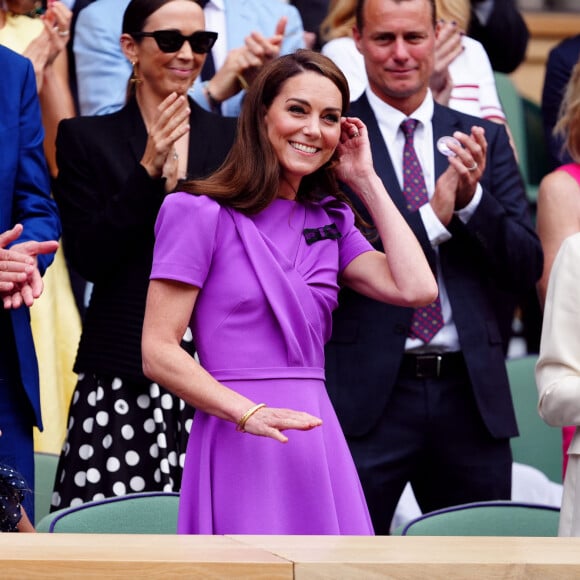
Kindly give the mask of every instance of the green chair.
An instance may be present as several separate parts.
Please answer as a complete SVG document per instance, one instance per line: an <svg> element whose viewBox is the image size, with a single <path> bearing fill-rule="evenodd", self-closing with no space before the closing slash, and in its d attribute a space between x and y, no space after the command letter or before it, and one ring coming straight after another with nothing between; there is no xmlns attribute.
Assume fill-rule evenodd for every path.
<svg viewBox="0 0 580 580"><path fill-rule="evenodd" d="M507 74L495 72L494 75L498 95L503 109L518 153L520 168L525 182L528 183L528 165L526 139L525 116L523 100L510 77Z"/></svg>
<svg viewBox="0 0 580 580"><path fill-rule="evenodd" d="M546 146L544 140L541 111L538 105L520 94L512 80L508 75L498 72L494 73L498 96L503 107L518 155L520 169L526 188L527 196L533 209L537 201L538 186L542 178L549 170L549 166Z"/></svg>
<svg viewBox="0 0 580 580"><path fill-rule="evenodd" d="M56 472L59 456L53 453L39 452L34 452L34 467L35 471L34 484L34 499L35 525L45 516L49 513Z"/></svg>
<svg viewBox="0 0 580 580"><path fill-rule="evenodd" d="M538 413L538 396L535 378L535 367L538 355L529 355L524 357L508 359L506 365L520 435L511 439L512 456L515 462L526 464L535 467L541 471L551 480L558 483L562 482L562 451L561 430L547 425L540 417Z"/></svg>
<svg viewBox="0 0 580 580"><path fill-rule="evenodd" d="M526 132L527 185L528 191L528 196L534 203L537 202L537 195L540 183L544 176L548 174L551 170L545 138L541 109L540 105L525 97L522 99L524 114L524 120Z"/></svg>
<svg viewBox="0 0 580 580"><path fill-rule="evenodd" d="M114 534L176 534L179 494L174 492L143 492L89 502L73 507L65 508L51 513L44 517L36 526L37 532L60 533L91 533Z"/></svg>
<svg viewBox="0 0 580 580"><path fill-rule="evenodd" d="M557 536L559 517L559 509L551 506L546 506L539 504L530 504L507 501L487 501L458 505L424 514L404 525L399 531L400 535L417 536L510 536L553 537Z"/></svg>

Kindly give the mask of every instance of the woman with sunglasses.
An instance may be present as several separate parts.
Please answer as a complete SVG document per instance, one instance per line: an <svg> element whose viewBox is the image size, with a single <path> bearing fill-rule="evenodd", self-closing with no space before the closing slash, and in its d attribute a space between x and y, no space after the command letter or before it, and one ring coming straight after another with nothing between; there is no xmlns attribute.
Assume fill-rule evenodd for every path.
<svg viewBox="0 0 580 580"><path fill-rule="evenodd" d="M197 407L185 462L178 526L179 533L218 534L372 534L372 527L355 467L324 385L324 345L330 336L332 311L336 308L340 283L381 301L411 306L428 303L437 295L437 285L417 240L374 171L366 128L359 119L343 117L350 101L346 78L331 60L313 51L299 50L268 63L253 82L244 101L236 141L224 165L209 178L183 184L184 191L166 197L157 219L154 257L143 330L143 358L146 374ZM355 225L355 215L338 188L338 178L358 194L372 216L386 252L376 252ZM201 364L181 349L177 339L191 324Z"/></svg>
<svg viewBox="0 0 580 580"><path fill-rule="evenodd" d="M68 120L60 124L57 139L59 173L54 193L62 215L64 251L77 271L94 285L86 314L74 369L78 374L78 382L71 402L66 440L61 454L52 505L52 510L104 497L154 490L179 491L183 456L193 409L143 376L140 345L146 293L152 258L154 221L163 199L182 179L205 176L222 163L234 139L235 121L210 114L185 95L197 76L217 35L204 29L203 9L193 0L131 0L124 14L121 42L123 51L133 68L126 105L114 114ZM192 352L191 332L185 332L183 347Z"/></svg>

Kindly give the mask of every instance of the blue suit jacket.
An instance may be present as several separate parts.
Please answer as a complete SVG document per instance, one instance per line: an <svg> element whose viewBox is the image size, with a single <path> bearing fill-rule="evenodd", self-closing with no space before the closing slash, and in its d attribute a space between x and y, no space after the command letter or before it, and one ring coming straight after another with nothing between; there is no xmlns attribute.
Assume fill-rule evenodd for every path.
<svg viewBox="0 0 580 580"><path fill-rule="evenodd" d="M99 0L82 9L76 21L74 47L80 113L84 115L99 115L114 112L125 104L127 83L131 74L131 66L121 51L119 40L121 34L123 13L130 0ZM273 36L278 20L283 16L289 17L281 53L286 54L304 46L302 21L296 8L278 0L224 0L226 9L227 45L229 50L243 45L245 37L255 30L266 36ZM241 93L222 103L222 113L226 116L238 116L242 97ZM201 82L198 78L190 92L195 101L208 111L209 105L202 89Z"/></svg>
<svg viewBox="0 0 580 580"><path fill-rule="evenodd" d="M43 132L34 71L30 61L0 45L0 68L3 77L0 86L0 231L5 231L20 222L25 228L18 241L38 240L57 240L60 236L60 224L56 206L50 195L50 183L43 150ZM37 364L30 324L30 315L27 307L10 311L22 382L35 413L37 425L41 427L39 380ZM53 259L53 255L40 255L37 260L42 274Z"/></svg>
<svg viewBox="0 0 580 580"><path fill-rule="evenodd" d="M533 287L542 270L542 250L530 219L524 186L504 127L436 105L433 118L433 140L458 130L467 133L475 123L485 128L488 145L486 169L481 181L483 193L480 205L466 225L455 216L448 227L453 237L439 246L441 267L476 401L485 424L493 437L509 437L518 434L504 361L505 326L511 323L517 295ZM371 429L383 412L396 381L413 309L386 305L344 288L339 295L339 308L334 312L332 337L326 349L327 386L343 428L348 436L363 435ZM368 127L375 167L395 203L415 233L430 263L434 266L435 256L418 212L409 212L376 120L365 94L351 106L350 115L358 116ZM447 168L447 159L442 155L435 154L436 179ZM371 219L358 200L353 200L365 219Z"/></svg>

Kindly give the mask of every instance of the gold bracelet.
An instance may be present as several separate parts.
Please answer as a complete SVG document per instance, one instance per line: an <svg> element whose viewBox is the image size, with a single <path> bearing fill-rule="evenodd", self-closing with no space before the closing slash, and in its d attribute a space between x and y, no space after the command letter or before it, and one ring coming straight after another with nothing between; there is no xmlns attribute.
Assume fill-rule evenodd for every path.
<svg viewBox="0 0 580 580"><path fill-rule="evenodd" d="M255 405L248 409L240 419L236 426L236 430L240 432L245 432L245 426L247 422L256 412L262 408L266 407L266 403L262 403Z"/></svg>
<svg viewBox="0 0 580 580"><path fill-rule="evenodd" d="M247 81L243 76L242 74L237 74L236 77L242 89L243 90L247 91L249 89L249 85Z"/></svg>

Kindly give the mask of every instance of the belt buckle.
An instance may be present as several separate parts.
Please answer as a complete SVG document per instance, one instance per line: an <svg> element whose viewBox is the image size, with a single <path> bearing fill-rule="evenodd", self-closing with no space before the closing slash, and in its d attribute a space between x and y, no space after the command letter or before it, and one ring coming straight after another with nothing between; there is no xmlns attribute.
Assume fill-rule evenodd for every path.
<svg viewBox="0 0 580 580"><path fill-rule="evenodd" d="M440 377L441 369L442 355L416 355L416 366L415 373L417 378L436 378Z"/></svg>

